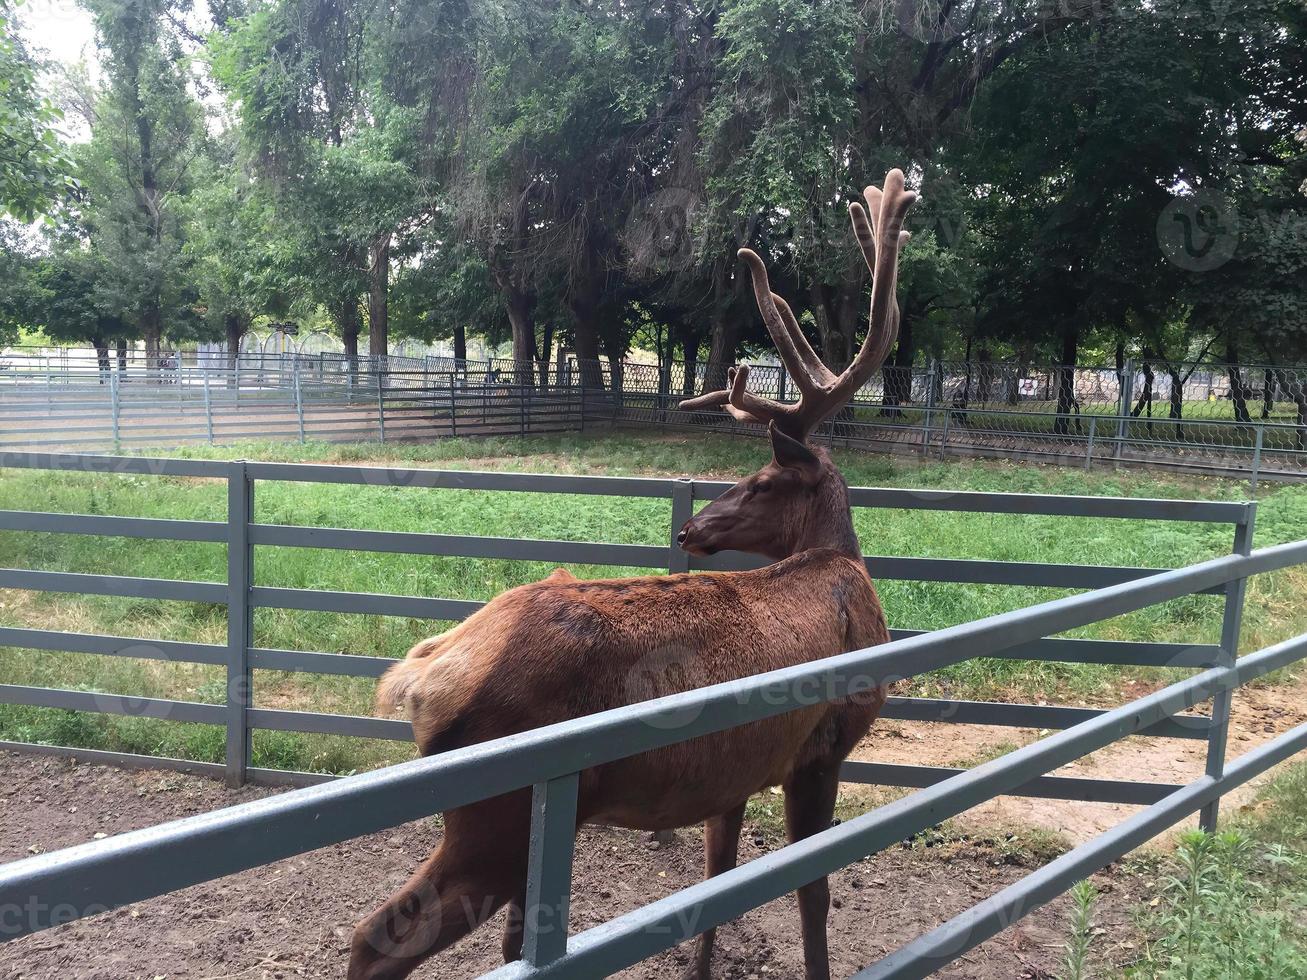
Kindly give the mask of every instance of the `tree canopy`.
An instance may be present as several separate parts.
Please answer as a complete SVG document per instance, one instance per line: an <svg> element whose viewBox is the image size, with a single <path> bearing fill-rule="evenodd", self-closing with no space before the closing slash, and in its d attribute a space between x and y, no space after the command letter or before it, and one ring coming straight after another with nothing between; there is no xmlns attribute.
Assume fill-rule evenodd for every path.
<svg viewBox="0 0 1307 980"><path fill-rule="evenodd" d="M1 241L0 329L40 328L63 339L143 338L148 349L199 335L236 343L246 330L288 317L330 328L351 352L386 353L394 336L451 341L461 354L470 335L510 350L522 379L547 378L559 349L617 365L639 347L706 366L704 384L717 387L729 362L769 346L735 255L741 245L758 249L822 355L838 369L856 352L865 328L868 275L848 228L847 203L894 165L923 193L901 269L902 326L893 364L974 356L1069 362L1137 355L1166 367L1203 356L1275 363L1307 357L1307 11L1298 0L1250 0L1235 10L1190 0L879 2L764 0L626 5L525 0L210 0L82 0L95 20L104 80L97 86L56 84L18 38L11 0L0 3L0 137L0 203L22 222L43 213L53 225L42 244L8 233ZM90 141L70 143L58 134L57 91L89 117Z"/></svg>

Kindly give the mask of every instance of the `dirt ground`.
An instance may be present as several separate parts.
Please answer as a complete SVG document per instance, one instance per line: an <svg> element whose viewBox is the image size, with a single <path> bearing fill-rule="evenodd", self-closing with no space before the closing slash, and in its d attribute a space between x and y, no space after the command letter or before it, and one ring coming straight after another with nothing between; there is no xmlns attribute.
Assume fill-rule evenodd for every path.
<svg viewBox="0 0 1307 980"><path fill-rule="evenodd" d="M970 725L941 725L922 722L878 720L850 758L889 763L969 767L1048 734L1039 730ZM1057 771L1056 775L1182 784L1201 776L1206 768L1206 741L1137 736L1112 744ZM1126 805L1011 797L998 797L958 817L959 826L974 829L1002 827L1037 828L1056 834L1073 846L1091 839L1141 809ZM1233 697L1228 758L1233 759L1307 721L1307 673L1285 683L1243 687ZM1273 769L1227 795L1222 804L1226 812L1247 804L1273 775ZM1152 689L1131 681L1123 686L1117 704L1143 696ZM1175 830L1197 823L1192 819Z"/></svg>
<svg viewBox="0 0 1307 980"><path fill-rule="evenodd" d="M139 980L309 978L343 978L352 924L388 896L440 839L435 821L420 821L110 912L0 946L0 976L8 980ZM8 861L255 798L269 790L228 790L213 780L183 774L129 771L6 752L0 760L0 861ZM932 847L898 847L832 875L831 951L834 976L846 976L1027 872L1015 857L963 841ZM587 828L578 841L572 921L578 931L695 882L699 877L701 840L698 831L680 831L670 845L654 847L639 833ZM714 975L730 979L802 976L796 903L788 895L719 930ZM938 975L953 980L1046 979L1062 959L1066 927L1066 907L1060 900L1004 932ZM428 978L475 976L497 966L502 912L493 922L426 965L416 976ZM676 976L688 961L688 943L620 974L642 980ZM1101 901L1102 923L1116 947L1099 951L1119 958L1131 925L1110 919L1124 901ZM781 844L747 827L740 859L750 860ZM1107 891L1135 887L1134 880L1105 876L1099 885Z"/></svg>

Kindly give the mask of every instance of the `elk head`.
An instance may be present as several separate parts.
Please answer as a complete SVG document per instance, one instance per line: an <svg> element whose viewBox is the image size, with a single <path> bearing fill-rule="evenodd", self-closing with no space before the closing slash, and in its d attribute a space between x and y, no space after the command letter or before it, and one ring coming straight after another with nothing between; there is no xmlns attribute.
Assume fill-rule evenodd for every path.
<svg viewBox="0 0 1307 980"><path fill-rule="evenodd" d="M865 188L866 207L851 201L849 211L855 235L873 277L869 329L859 353L840 375L833 374L813 351L786 300L771 291L765 265L751 249L740 249L739 255L749 267L757 304L781 359L800 394L796 403L783 403L749 392L747 365L730 369L727 388L681 402L679 408L690 411L719 406L738 420L767 425L774 457L765 467L740 482L689 520L678 533L677 544L692 554L706 555L725 550L747 551L778 560L809 548L830 547L861 557L850 518L846 482L823 449L807 446L807 439L817 426L844 406L883 363L898 336L899 312L895 294L899 251L910 235L901 226L917 194L905 189L903 172L896 169L888 174L883 188Z"/></svg>

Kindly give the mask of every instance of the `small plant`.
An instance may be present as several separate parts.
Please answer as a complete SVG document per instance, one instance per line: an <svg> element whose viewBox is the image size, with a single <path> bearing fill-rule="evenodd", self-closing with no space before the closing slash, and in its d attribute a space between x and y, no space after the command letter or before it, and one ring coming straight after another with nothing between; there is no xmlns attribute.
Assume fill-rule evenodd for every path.
<svg viewBox="0 0 1307 980"><path fill-rule="evenodd" d="M1071 916L1071 934L1067 946L1064 980L1087 980L1089 952L1093 937L1092 920L1098 889L1086 878L1078 883L1069 891L1072 903Z"/></svg>
<svg viewBox="0 0 1307 980"><path fill-rule="evenodd" d="M1307 930L1304 926L1301 870L1304 863L1302 854L1282 844L1260 844L1257 830L1227 829L1213 836L1195 830L1181 836L1174 860L1175 873L1167 877L1155 911L1144 924L1157 937L1128 975L1149 980L1274 980L1307 977Z"/></svg>

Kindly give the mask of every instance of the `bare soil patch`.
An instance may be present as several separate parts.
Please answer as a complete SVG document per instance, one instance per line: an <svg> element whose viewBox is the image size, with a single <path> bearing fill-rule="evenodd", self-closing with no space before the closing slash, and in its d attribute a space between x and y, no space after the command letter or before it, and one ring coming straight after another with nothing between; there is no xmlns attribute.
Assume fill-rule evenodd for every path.
<svg viewBox="0 0 1307 980"><path fill-rule="evenodd" d="M934 723L879 720L850 757L876 762L965 767L1036 740L1048 733L1039 730L970 725L949 725L944 732ZM1191 781L1205 772L1206 741L1137 736L1112 744L1057 771L1057 775L1179 784ZM1089 840L1141 809L1128 805L1007 797L999 797L969 811L957 819L959 828L991 830L995 827L1038 828L1062 835L1072 845ZM1232 759L1307 721L1307 674L1283 684L1246 686L1234 692L1228 758ZM1244 807L1277 770L1273 769L1227 795L1222 807ZM1149 687L1134 681L1123 684L1118 704L1148 694ZM1197 823L1192 820L1178 825L1171 834Z"/></svg>
<svg viewBox="0 0 1307 980"><path fill-rule="evenodd" d="M343 978L352 924L382 901L440 841L438 822L428 819L79 921L0 946L0 975L11 980L124 980L128 978ZM260 797L271 790L229 790L211 780L183 774L124 771L8 752L0 758L0 862L21 859L34 849L47 851ZM831 949L834 975L844 977L1026 873L1020 858L957 842L937 847L897 847L832 875ZM699 880L701 840L697 830L680 831L672 843L653 850L640 833L586 828L579 837L574 893L573 928L584 929ZM795 900L789 894L721 929L714 963L717 976L730 980L803 975ZM938 975L955 980L1011 980L1047 977L1062 959L1066 908L1060 900L1006 931ZM424 966L417 977L476 976L497 966L502 912L495 921ZM1101 941L1102 955L1129 956L1125 937L1135 938L1121 910L1129 903L1110 896L1100 904L1102 922L1116 946ZM647 980L677 975L689 959L688 943L622 973L623 977ZM781 845L746 827L741 857L745 862ZM1133 879L1103 876L1099 887L1108 892L1134 888Z"/></svg>

